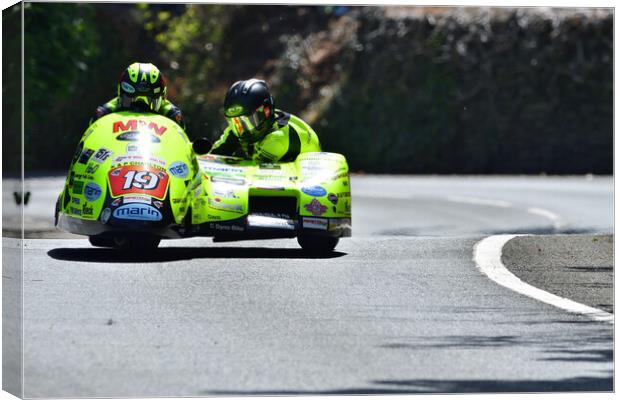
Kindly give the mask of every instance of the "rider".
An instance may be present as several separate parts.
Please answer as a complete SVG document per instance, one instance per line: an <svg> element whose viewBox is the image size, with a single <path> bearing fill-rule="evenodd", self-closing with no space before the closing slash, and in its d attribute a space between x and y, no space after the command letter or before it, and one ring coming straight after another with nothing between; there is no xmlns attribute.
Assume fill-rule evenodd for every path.
<svg viewBox="0 0 620 400"><path fill-rule="evenodd" d="M165 116L171 119L185 129L184 119L180 109L167 99L167 94L166 79L156 66L150 63L141 63L135 62L126 68L120 76L116 97L101 106L97 107L94 117L90 120L90 124L106 114L119 111L141 109L139 110L154 112Z"/></svg>
<svg viewBox="0 0 620 400"><path fill-rule="evenodd" d="M308 152L321 151L320 143L317 135L309 125L296 116L275 108L273 99L265 82L257 79L251 79L236 82L230 87L226 95L224 103L225 115L229 125L211 149L211 154L227 155L267 162L285 161L292 161L301 153Z"/></svg>

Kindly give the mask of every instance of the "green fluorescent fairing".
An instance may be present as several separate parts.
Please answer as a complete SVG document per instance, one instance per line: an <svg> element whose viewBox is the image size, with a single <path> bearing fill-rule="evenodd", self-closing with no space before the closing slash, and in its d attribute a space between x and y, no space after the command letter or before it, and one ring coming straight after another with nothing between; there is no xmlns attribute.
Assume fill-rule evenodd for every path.
<svg viewBox="0 0 620 400"><path fill-rule="evenodd" d="M249 197L291 197L296 199L298 216L329 218L351 218L351 204L348 166L344 156L335 153L317 152L300 154L295 162L285 163L266 163L258 164L253 161L236 158L211 155L198 156L198 161L204 176L200 185L193 189L192 204L192 224L200 224L233 220L248 214Z"/></svg>
<svg viewBox="0 0 620 400"><path fill-rule="evenodd" d="M87 220L96 220L100 214L107 194L114 199L122 196L112 194L109 173L117 167L130 166L141 166L165 173L168 177L164 195L169 194L171 198L184 200L171 204L175 222L181 223L187 209L186 182L197 172L197 164L188 138L180 126L173 121L161 115L126 112L119 112L104 116L90 125L83 135L71 165L63 193L60 211L75 218ZM180 162L190 167L186 177L177 177L170 172L169 167ZM162 196L154 196L152 191L135 189L137 191L128 195L163 200ZM103 191L95 200L96 192L85 193L87 185L90 189L98 187ZM122 138L129 139L133 138L138 140L118 140Z"/></svg>

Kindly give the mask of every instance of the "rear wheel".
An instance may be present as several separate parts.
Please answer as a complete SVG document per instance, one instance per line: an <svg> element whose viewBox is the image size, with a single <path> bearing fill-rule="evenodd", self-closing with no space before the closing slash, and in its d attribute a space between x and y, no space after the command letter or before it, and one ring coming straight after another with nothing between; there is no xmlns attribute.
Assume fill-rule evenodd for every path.
<svg viewBox="0 0 620 400"><path fill-rule="evenodd" d="M317 236L301 235L296 238L299 244L305 251L315 253L324 253L333 251L339 241L339 237Z"/></svg>

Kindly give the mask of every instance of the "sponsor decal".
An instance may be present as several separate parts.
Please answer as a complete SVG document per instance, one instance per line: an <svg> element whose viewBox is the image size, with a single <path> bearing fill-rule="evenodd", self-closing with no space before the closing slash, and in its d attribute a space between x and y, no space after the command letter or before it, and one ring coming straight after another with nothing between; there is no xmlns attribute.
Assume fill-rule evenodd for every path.
<svg viewBox="0 0 620 400"><path fill-rule="evenodd" d="M244 228L240 226L234 225L228 225L217 223L210 223L209 225L211 229L217 230L220 231L236 231L240 232L244 231Z"/></svg>
<svg viewBox="0 0 620 400"><path fill-rule="evenodd" d="M75 197L72 198L72 203L75 204L79 205L81 201L79 198Z"/></svg>
<svg viewBox="0 0 620 400"><path fill-rule="evenodd" d="M130 84L126 82L121 82L121 86L124 91L131 94L135 92L135 88Z"/></svg>
<svg viewBox="0 0 620 400"><path fill-rule="evenodd" d="M184 201L184 198L172 198L171 200L173 204L177 204Z"/></svg>
<svg viewBox="0 0 620 400"><path fill-rule="evenodd" d="M106 160L112 155L112 150L106 149L105 147L101 147L95 154L93 157L93 161L99 164L103 163Z"/></svg>
<svg viewBox="0 0 620 400"><path fill-rule="evenodd" d="M94 152L94 150L90 149L84 149L81 154L79 158L78 163L83 164L87 164L88 161Z"/></svg>
<svg viewBox="0 0 620 400"><path fill-rule="evenodd" d="M327 206L322 205L316 198L311 201L311 203L304 205L304 208L313 215L315 216L319 216L323 214L327 211Z"/></svg>
<svg viewBox="0 0 620 400"><path fill-rule="evenodd" d="M118 219L134 220L149 221L158 221L162 220L162 214L158 210L153 207L144 204L136 203L134 204L130 204L124 205L118 208L113 212L113 216Z"/></svg>
<svg viewBox="0 0 620 400"><path fill-rule="evenodd" d="M93 179L93 176L88 174L75 174L74 177L78 179L86 180L90 180Z"/></svg>
<svg viewBox="0 0 620 400"><path fill-rule="evenodd" d="M70 207L69 210L70 213L76 215L80 215L82 214L82 210L78 208L72 207Z"/></svg>
<svg viewBox="0 0 620 400"><path fill-rule="evenodd" d="M303 217L303 228L310 229L328 230L328 223L326 219L321 218Z"/></svg>
<svg viewBox="0 0 620 400"><path fill-rule="evenodd" d="M245 170L241 168L237 168L229 166L223 166L208 164L207 164L203 166L203 169L211 173L217 172L221 173L232 174L243 174Z"/></svg>
<svg viewBox="0 0 620 400"><path fill-rule="evenodd" d="M110 217L112 212L111 212L110 208L105 208L102 212L100 216L100 221L105 224L106 223L109 221Z"/></svg>
<svg viewBox="0 0 620 400"><path fill-rule="evenodd" d="M143 132L137 131L129 131L131 132L126 132L121 134L116 137L117 140L126 141L137 141L144 140L144 138L150 138L151 143L160 143L161 141L159 138L153 135L145 134Z"/></svg>
<svg viewBox="0 0 620 400"><path fill-rule="evenodd" d="M238 197L233 190L222 190L216 187L215 186L213 193L214 196L218 196L224 198L236 199Z"/></svg>
<svg viewBox="0 0 620 400"><path fill-rule="evenodd" d="M129 165L110 171L109 176L110 187L113 197L130 194L146 194L157 199L164 199L167 188L169 178L166 172L147 166L135 166Z"/></svg>
<svg viewBox="0 0 620 400"><path fill-rule="evenodd" d="M123 196L123 202L124 204L133 203L138 203L151 204L151 198L146 196Z"/></svg>
<svg viewBox="0 0 620 400"><path fill-rule="evenodd" d="M211 179L212 182L217 183L221 182L223 183L227 183L235 185L245 185L245 179L241 178L236 178L217 176L212 176Z"/></svg>
<svg viewBox="0 0 620 400"><path fill-rule="evenodd" d="M169 168L170 173L175 177L183 179L187 178L189 174L189 168L187 164L181 161L177 161L177 162L172 163Z"/></svg>
<svg viewBox="0 0 620 400"><path fill-rule="evenodd" d="M310 196L319 197L325 196L327 193L325 189L323 187L319 186L313 186L311 187L304 187L300 190L304 193Z"/></svg>
<svg viewBox="0 0 620 400"><path fill-rule="evenodd" d="M342 193L338 193L337 196L339 198L347 197L351 197L351 193L349 192L340 192Z"/></svg>
<svg viewBox="0 0 620 400"><path fill-rule="evenodd" d="M342 172L335 175L330 178L332 180L336 180L342 178L347 178L349 177L349 173L345 171L346 172Z"/></svg>
<svg viewBox="0 0 620 400"><path fill-rule="evenodd" d="M350 228L351 224L351 220L347 218L343 218L341 219L330 219L329 221L329 225L328 230L331 231L343 228Z"/></svg>
<svg viewBox="0 0 620 400"><path fill-rule="evenodd" d="M113 207L119 206L122 202L122 198L118 198L113 201L112 201L110 205Z"/></svg>
<svg viewBox="0 0 620 400"><path fill-rule="evenodd" d="M93 213L93 207L88 204L89 203L84 203L82 207L82 214L85 215L92 215Z"/></svg>
<svg viewBox="0 0 620 400"><path fill-rule="evenodd" d="M93 182L90 182L85 186L84 191L84 195L87 200L91 202L95 201L101 196L102 192L101 188L97 183Z"/></svg>
<svg viewBox="0 0 620 400"><path fill-rule="evenodd" d="M237 106L233 106L229 107L226 111L227 113L227 115L232 117L240 115L244 111L244 107L240 105L235 105Z"/></svg>
<svg viewBox="0 0 620 400"><path fill-rule="evenodd" d="M73 164L77 161L80 156L82 152L83 146L83 142L80 142L77 147L71 162L71 164Z"/></svg>
<svg viewBox="0 0 620 400"><path fill-rule="evenodd" d="M150 163L158 165L162 167L166 166L166 162L162 159L152 156L146 157L142 154L125 154L118 156L113 159L113 164L136 165L145 165L146 163Z"/></svg>
<svg viewBox="0 0 620 400"><path fill-rule="evenodd" d="M264 169L277 170L281 169L281 167L279 164L269 163L261 163L259 166L260 169Z"/></svg>
<svg viewBox="0 0 620 400"><path fill-rule="evenodd" d="M136 144L128 144L126 147L126 152L129 153L138 152L139 150L139 146Z"/></svg>
<svg viewBox="0 0 620 400"><path fill-rule="evenodd" d="M117 121L113 123L113 133L132 131L145 130L149 130L159 136L163 135L167 128L166 126L159 126L155 123L142 120L131 119L125 122L121 121Z"/></svg>
<svg viewBox="0 0 620 400"><path fill-rule="evenodd" d="M99 164L94 164L92 163L88 165L85 171L88 174L92 174L96 172L99 166Z"/></svg>
<svg viewBox="0 0 620 400"><path fill-rule="evenodd" d="M330 193L328 196L328 200L335 205L338 203L338 198L334 193Z"/></svg>
<svg viewBox="0 0 620 400"><path fill-rule="evenodd" d="M153 200L153 205L159 209L163 207L163 202L155 200L154 202Z"/></svg>
<svg viewBox="0 0 620 400"><path fill-rule="evenodd" d="M239 212L243 212L243 206L240 204L231 204L219 202L209 197L207 201L208 201L209 206L213 207L211 208L219 209L227 211Z"/></svg>
<svg viewBox="0 0 620 400"><path fill-rule="evenodd" d="M83 192L84 185L84 181L74 181L73 184L73 188L72 193L75 194L80 194L80 196Z"/></svg>

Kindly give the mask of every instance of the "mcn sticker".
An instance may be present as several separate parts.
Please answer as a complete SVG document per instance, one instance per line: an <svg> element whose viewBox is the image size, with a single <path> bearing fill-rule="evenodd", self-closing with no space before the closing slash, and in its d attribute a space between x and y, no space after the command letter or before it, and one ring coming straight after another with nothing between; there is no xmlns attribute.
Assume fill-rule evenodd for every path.
<svg viewBox="0 0 620 400"><path fill-rule="evenodd" d="M132 166L130 165L117 168L110 171L108 175L110 184L111 192L113 197L130 194L144 194L159 199L164 199L168 184L169 176L165 171L146 166Z"/></svg>

